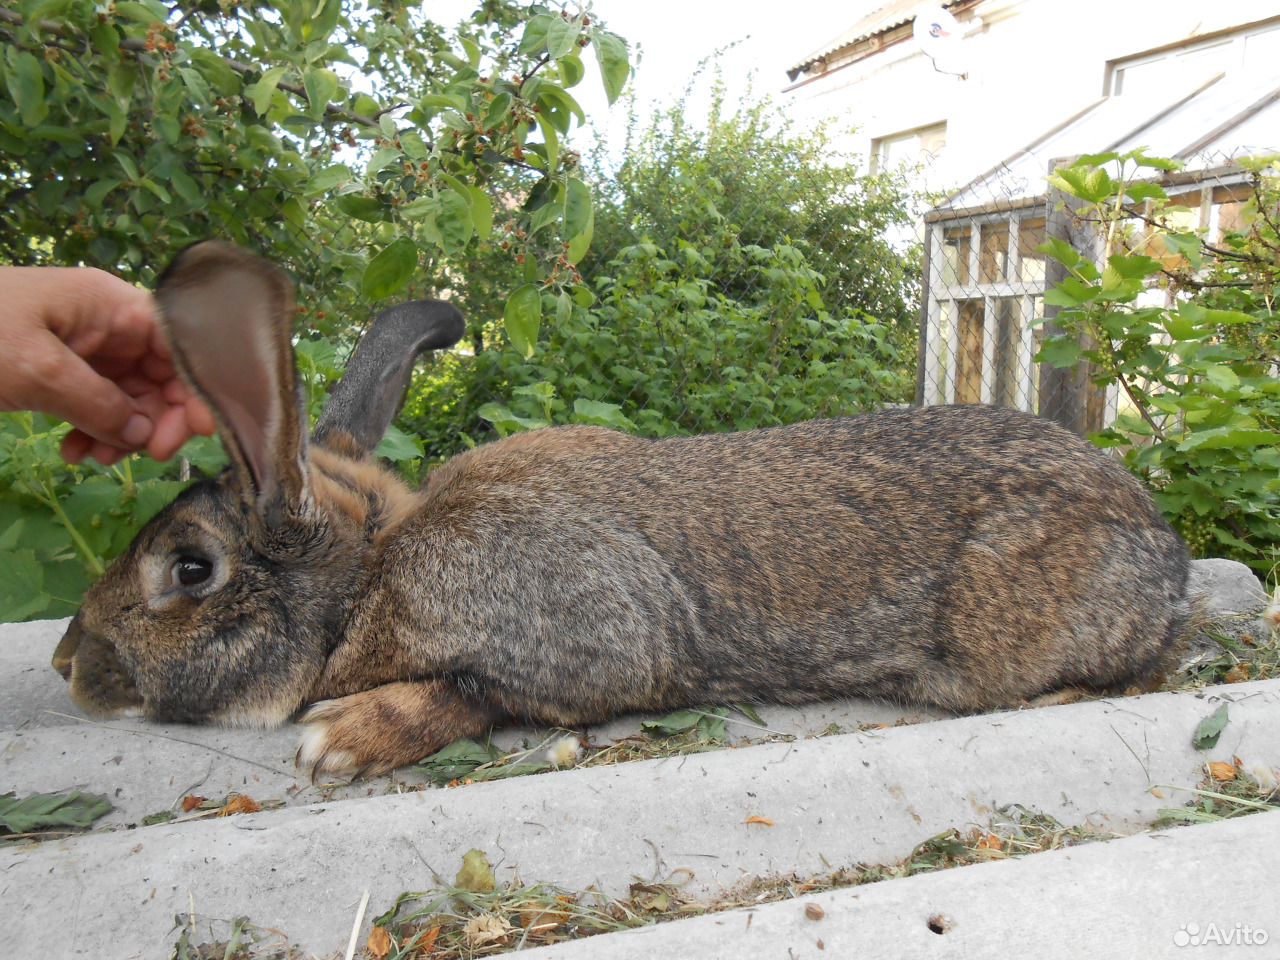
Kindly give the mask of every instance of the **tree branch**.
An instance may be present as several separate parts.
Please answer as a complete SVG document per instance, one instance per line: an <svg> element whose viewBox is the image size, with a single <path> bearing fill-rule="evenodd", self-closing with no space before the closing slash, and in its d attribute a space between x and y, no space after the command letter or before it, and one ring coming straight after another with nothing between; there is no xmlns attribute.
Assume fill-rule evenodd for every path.
<svg viewBox="0 0 1280 960"><path fill-rule="evenodd" d="M377 120L354 112L330 102L325 107L325 116L375 129L380 128ZM50 21L41 21L35 26L39 31L60 38L76 38L76 33L62 24ZM222 56L223 62L232 70L243 77L264 72L260 65L249 64ZM151 53L145 41L134 38L126 38L120 41L120 48L136 53ZM0 9L0 21L19 27L25 26L25 20L19 13L5 9ZM299 85L282 81L278 84L279 88L299 96L310 104L305 88Z"/></svg>

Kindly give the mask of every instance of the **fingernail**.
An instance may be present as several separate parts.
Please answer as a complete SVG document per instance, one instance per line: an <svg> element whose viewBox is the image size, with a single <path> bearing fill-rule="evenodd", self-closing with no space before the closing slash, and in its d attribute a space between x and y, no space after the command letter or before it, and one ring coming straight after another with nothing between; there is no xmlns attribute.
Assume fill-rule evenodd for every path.
<svg viewBox="0 0 1280 960"><path fill-rule="evenodd" d="M122 432L121 437L125 443L132 447L139 447L143 445L152 433L152 425L149 419L141 415L135 414L130 418Z"/></svg>

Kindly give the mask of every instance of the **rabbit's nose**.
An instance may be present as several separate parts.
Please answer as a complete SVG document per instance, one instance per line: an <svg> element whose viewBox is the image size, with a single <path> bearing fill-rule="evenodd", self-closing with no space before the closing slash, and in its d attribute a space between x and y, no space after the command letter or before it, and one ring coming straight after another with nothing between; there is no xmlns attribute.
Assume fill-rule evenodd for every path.
<svg viewBox="0 0 1280 960"><path fill-rule="evenodd" d="M79 614L71 622L56 648L52 658L52 666L65 680L70 681L72 669L72 662L84 634Z"/></svg>

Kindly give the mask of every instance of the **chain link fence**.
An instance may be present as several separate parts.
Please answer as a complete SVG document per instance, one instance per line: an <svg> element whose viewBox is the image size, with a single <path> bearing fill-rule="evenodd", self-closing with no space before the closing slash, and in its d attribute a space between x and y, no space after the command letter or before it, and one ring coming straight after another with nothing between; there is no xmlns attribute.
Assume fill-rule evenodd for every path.
<svg viewBox="0 0 1280 960"><path fill-rule="evenodd" d="M920 349L916 403L984 403L1017 408L1052 419L1080 433L1095 432L1112 423L1125 404L1117 389L1095 386L1087 362L1065 370L1035 360L1045 337L1059 331L1053 321L1058 309L1045 303L1045 293L1066 277L1065 269L1038 250L1047 240L1061 239L1101 268L1105 244L1093 225L1073 213L1082 202L1049 188L1047 174L1073 157L1051 161L1038 177L1029 176L1025 166L1002 165L969 184L924 214L924 289L920 307ZM1171 230L1201 231L1209 244L1241 226L1242 209L1252 195L1251 177L1230 155L1200 155L1191 158L1182 171L1151 177L1171 198L1162 219ZM1142 252L1176 270L1186 265L1181 253L1164 248L1160 235L1136 217L1129 224ZM1174 290L1152 288L1143 295L1145 305L1173 305Z"/></svg>

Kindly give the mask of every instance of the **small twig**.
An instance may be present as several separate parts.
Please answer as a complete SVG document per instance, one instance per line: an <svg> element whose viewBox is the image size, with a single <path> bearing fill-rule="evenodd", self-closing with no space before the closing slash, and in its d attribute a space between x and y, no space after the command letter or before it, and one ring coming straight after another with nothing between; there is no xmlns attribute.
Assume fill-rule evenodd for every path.
<svg viewBox="0 0 1280 960"><path fill-rule="evenodd" d="M370 897L370 891L366 888L360 901L345 955L345 960L353 960L359 934Z"/></svg>
<svg viewBox="0 0 1280 960"><path fill-rule="evenodd" d="M104 723L47 709L45 713L67 719L133 735L161 738L191 746L202 748L236 761L249 764L279 775L293 779L293 775L266 764L232 754L221 749L197 742L148 730L136 730Z"/></svg>

